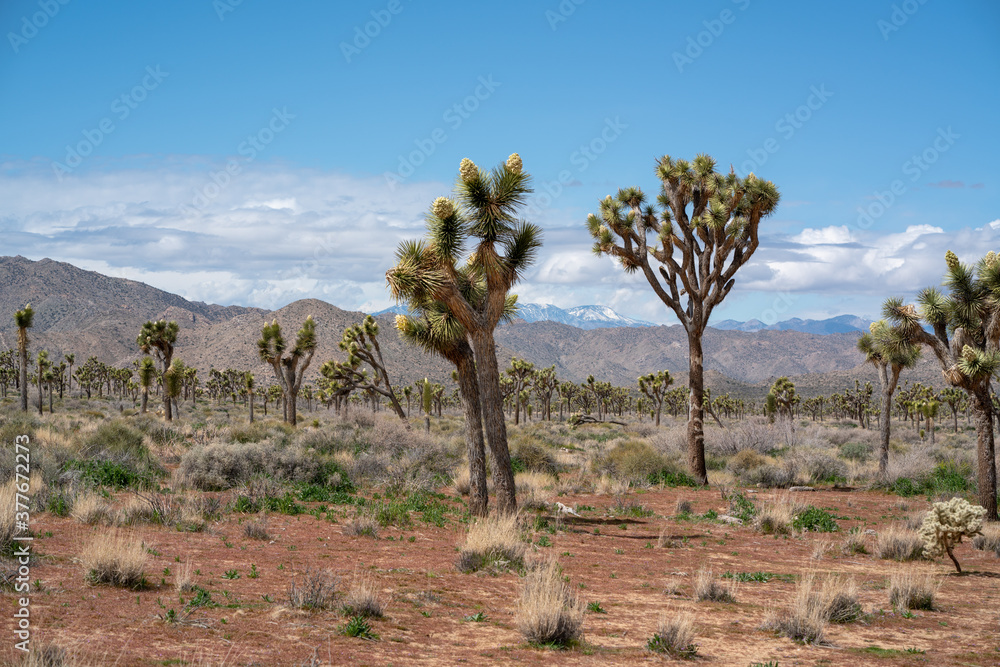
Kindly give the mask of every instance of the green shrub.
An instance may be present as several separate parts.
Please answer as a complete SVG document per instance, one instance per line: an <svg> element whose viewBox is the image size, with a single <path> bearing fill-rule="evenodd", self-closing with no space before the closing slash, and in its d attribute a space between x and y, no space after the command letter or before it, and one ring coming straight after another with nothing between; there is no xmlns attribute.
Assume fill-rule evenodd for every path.
<svg viewBox="0 0 1000 667"><path fill-rule="evenodd" d="M806 509L796 514L792 522L793 528L798 531L823 532L833 532L838 531L839 527L834 517L824 510L810 505Z"/></svg>
<svg viewBox="0 0 1000 667"><path fill-rule="evenodd" d="M521 472L528 471L547 473L554 475L558 473L558 465L552 452L537 443L522 440L515 444L512 454L512 464L515 460L520 464Z"/></svg>
<svg viewBox="0 0 1000 667"><path fill-rule="evenodd" d="M859 462L864 462L868 460L872 453L872 447L866 443L856 442L847 442L840 446L840 457Z"/></svg>
<svg viewBox="0 0 1000 667"><path fill-rule="evenodd" d="M324 473L325 469L315 452L309 452L298 446L281 447L279 443L267 442L253 443L213 443L195 447L184 454L177 471L178 479L181 483L203 491L225 490L247 481L255 475L262 473L290 482L314 483L325 484Z"/></svg>
<svg viewBox="0 0 1000 667"><path fill-rule="evenodd" d="M647 480L650 476L656 474L665 469L670 469L665 458L645 441L631 440L616 445L604 456L599 458L595 463L600 472L605 472L622 479L638 482Z"/></svg>

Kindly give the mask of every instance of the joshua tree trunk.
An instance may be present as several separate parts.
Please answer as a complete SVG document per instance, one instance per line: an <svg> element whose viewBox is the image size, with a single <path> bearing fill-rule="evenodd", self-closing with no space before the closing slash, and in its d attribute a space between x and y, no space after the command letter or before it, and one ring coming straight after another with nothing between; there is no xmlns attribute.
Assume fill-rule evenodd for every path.
<svg viewBox="0 0 1000 667"><path fill-rule="evenodd" d="M995 445L993 429L993 408L987 382L985 387L981 387L970 393L970 407L975 419L978 445L977 457L978 465L978 503L987 510L987 520L996 521L998 515L997 498L995 494L996 482Z"/></svg>
<svg viewBox="0 0 1000 667"><path fill-rule="evenodd" d="M254 423L254 395L252 391L249 394L249 420L251 424Z"/></svg>
<svg viewBox="0 0 1000 667"><path fill-rule="evenodd" d="M486 439L492 455L492 469L498 505L498 511L503 514L514 514L517 510L514 480L507 443L506 425L502 407L502 397L499 391L500 377L492 332L481 329L473 333L472 340L478 377Z"/></svg>
<svg viewBox="0 0 1000 667"><path fill-rule="evenodd" d="M144 415L147 411L148 395L148 387L143 387L142 391L140 413Z"/></svg>
<svg viewBox="0 0 1000 667"><path fill-rule="evenodd" d="M890 415L892 397L898 382L901 369L893 368L891 373L886 365L879 365L878 369L882 387L881 416L879 420L880 434L879 462L878 473L879 479L885 482L888 478L888 459L891 422Z"/></svg>
<svg viewBox="0 0 1000 667"><path fill-rule="evenodd" d="M42 370L41 365L39 365L38 380L37 384L38 396L38 412L40 416L43 414L43 401L42 378Z"/></svg>
<svg viewBox="0 0 1000 667"><path fill-rule="evenodd" d="M453 360L457 369L459 388L462 396L466 423L465 437L468 451L470 478L470 494L469 509L472 516L484 517L488 515L488 497L484 438L481 426L482 422L481 404L474 359L471 348L466 347L463 353L457 354Z"/></svg>
<svg viewBox="0 0 1000 667"><path fill-rule="evenodd" d="M707 472L704 451L703 364L703 356L701 332L694 336L689 331L689 394L690 408L688 424L687 428L689 467L696 480L701 484L707 484Z"/></svg>

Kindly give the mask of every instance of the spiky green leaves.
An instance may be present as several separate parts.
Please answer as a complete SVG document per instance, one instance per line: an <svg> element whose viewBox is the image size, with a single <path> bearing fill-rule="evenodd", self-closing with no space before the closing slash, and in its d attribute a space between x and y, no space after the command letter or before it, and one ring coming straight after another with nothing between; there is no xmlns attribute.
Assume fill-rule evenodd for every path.
<svg viewBox="0 0 1000 667"><path fill-rule="evenodd" d="M16 311L14 315L15 323L18 328L23 330L25 329L32 328L34 312L29 302L22 310Z"/></svg>
<svg viewBox="0 0 1000 667"><path fill-rule="evenodd" d="M920 357L920 348L911 342L904 328L891 326L886 320L879 320L870 325L870 332L862 334L857 343L857 349L865 355L867 362L877 366L884 364L898 370L912 367Z"/></svg>
<svg viewBox="0 0 1000 667"><path fill-rule="evenodd" d="M315 323L311 315L309 315L298 332L296 340L296 344L293 349L292 354L299 357L304 356L310 351L314 351L317 345L315 327Z"/></svg>
<svg viewBox="0 0 1000 667"><path fill-rule="evenodd" d="M144 356L139 363L138 372L138 376L140 387L148 390L152 386L155 379L156 371L154 362L152 358L148 356Z"/></svg>
<svg viewBox="0 0 1000 667"><path fill-rule="evenodd" d="M258 351L260 359L266 363L274 365L280 359L286 348L286 343L283 337L280 326L275 318L270 324L265 324L262 330L261 337L258 342Z"/></svg>
<svg viewBox="0 0 1000 667"><path fill-rule="evenodd" d="M163 376L163 387L167 396L171 398L175 398L179 396L182 390L184 377L186 368L184 363L179 359L174 359L170 366Z"/></svg>
<svg viewBox="0 0 1000 667"><path fill-rule="evenodd" d="M979 350L965 344L957 363L957 367L960 372L971 380L976 383L987 379L994 375L1000 368L1000 351L994 350Z"/></svg>
<svg viewBox="0 0 1000 667"><path fill-rule="evenodd" d="M144 323L137 338L137 344L143 353L150 354L154 349L164 363L173 354L173 347L176 342L179 331L179 327L176 321L168 322L162 319L156 322L150 321Z"/></svg>

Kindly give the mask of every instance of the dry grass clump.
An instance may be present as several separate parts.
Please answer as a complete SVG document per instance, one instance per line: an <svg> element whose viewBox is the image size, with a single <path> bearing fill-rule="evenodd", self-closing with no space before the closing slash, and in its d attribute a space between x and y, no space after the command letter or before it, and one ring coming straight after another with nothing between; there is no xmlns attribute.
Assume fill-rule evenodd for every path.
<svg viewBox="0 0 1000 667"><path fill-rule="evenodd" d="M849 532L841 544L841 552L846 555L866 554L868 553L865 534L860 532Z"/></svg>
<svg viewBox="0 0 1000 667"><path fill-rule="evenodd" d="M692 503L688 500L684 499L678 499L676 503L675 509L675 513L679 515L687 514L691 514L693 511L693 507Z"/></svg>
<svg viewBox="0 0 1000 667"><path fill-rule="evenodd" d="M126 526L140 524L169 524L176 518L179 513L170 497L162 494L151 494L147 496L137 494L130 497L118 511L114 520L117 525Z"/></svg>
<svg viewBox="0 0 1000 667"><path fill-rule="evenodd" d="M730 579L725 583L715 578L712 569L702 569L698 571L694 589L696 600L701 601L726 602L735 602L735 597L738 587L738 582L734 579Z"/></svg>
<svg viewBox="0 0 1000 667"><path fill-rule="evenodd" d="M972 539L972 546L976 549L986 551L993 551L1000 558L1000 525L993 523L983 524L982 531L982 535L977 536Z"/></svg>
<svg viewBox="0 0 1000 667"><path fill-rule="evenodd" d="M192 591L194 587L192 575L192 565L189 558L185 563L183 568L178 570L177 574L175 575L174 584L175 590L179 593L186 593Z"/></svg>
<svg viewBox="0 0 1000 667"><path fill-rule="evenodd" d="M697 653L698 647L694 642L694 625L693 616L689 613L685 612L669 618L661 616L658 626L657 631L647 643L647 648L651 651L657 653L666 653L675 658L685 659L694 658Z"/></svg>
<svg viewBox="0 0 1000 667"><path fill-rule="evenodd" d="M564 647L579 641L582 637L582 629L585 607L563 579L557 561L551 561L530 570L525 578L516 614L518 629L529 643Z"/></svg>
<svg viewBox="0 0 1000 667"><path fill-rule="evenodd" d="M110 521L112 517L112 513L110 505L99 495L93 492L85 492L76 499L70 513L71 517L84 524L93 525Z"/></svg>
<svg viewBox="0 0 1000 667"><path fill-rule="evenodd" d="M345 535L354 536L365 536L374 538L378 536L379 525L375 518L369 514L358 514L343 525L342 533Z"/></svg>
<svg viewBox="0 0 1000 667"><path fill-rule="evenodd" d="M462 572L469 573L484 569L506 570L523 568L526 549L517 517L513 515L494 515L470 524L465 542L461 549L457 567Z"/></svg>
<svg viewBox="0 0 1000 667"><path fill-rule="evenodd" d="M385 605L379 594L376 583L372 577L360 573L356 570L349 590L342 606L342 612L347 616L359 616L367 618L381 618L384 613Z"/></svg>
<svg viewBox="0 0 1000 667"><path fill-rule="evenodd" d="M339 580L328 571L312 571L307 569L303 575L302 580L298 585L293 578L288 593L289 604L294 608L308 610L326 610L334 608L336 599Z"/></svg>
<svg viewBox="0 0 1000 667"><path fill-rule="evenodd" d="M795 514L795 506L787 494L783 494L761 504L754 519L754 528L763 534L786 535L793 533L792 526Z"/></svg>
<svg viewBox="0 0 1000 667"><path fill-rule="evenodd" d="M889 602L894 608L903 609L933 610L935 595L940 585L935 579L932 573L919 574L911 569L896 572L890 576L889 591Z"/></svg>
<svg viewBox="0 0 1000 667"><path fill-rule="evenodd" d="M826 578L823 583L820 593L824 614L830 622L839 624L852 622L858 620L863 614L863 609L858 599L858 586L854 580L834 575Z"/></svg>
<svg viewBox="0 0 1000 667"><path fill-rule="evenodd" d="M103 584L132 589L145 588L146 582L143 570L147 560L147 551L141 540L132 534L115 532L109 535L99 535L86 546L81 554L80 559L83 565L86 579L93 584Z"/></svg>
<svg viewBox="0 0 1000 667"><path fill-rule="evenodd" d="M12 479L0 489L0 555L10 555L14 549L14 537L16 530L16 479Z"/></svg>
<svg viewBox="0 0 1000 667"><path fill-rule="evenodd" d="M924 543L919 534L914 530L896 525L892 525L879 533L876 540L876 553L879 558L895 560L900 562L918 560L923 559Z"/></svg>
<svg viewBox="0 0 1000 667"><path fill-rule="evenodd" d="M268 520L266 516L261 517L249 520L243 524L243 530L244 536L250 539L265 541L270 540L271 536L267 529Z"/></svg>
<svg viewBox="0 0 1000 667"><path fill-rule="evenodd" d="M825 639L824 633L828 620L822 596L814 590L814 575L808 574L797 583L795 598L790 608L782 612L772 610L768 614L762 626L764 630L775 631L795 641L807 644L822 644Z"/></svg>
<svg viewBox="0 0 1000 667"><path fill-rule="evenodd" d="M671 536L669 531L670 525L665 523L661 529L657 542L657 548L677 548L683 545L683 542Z"/></svg>

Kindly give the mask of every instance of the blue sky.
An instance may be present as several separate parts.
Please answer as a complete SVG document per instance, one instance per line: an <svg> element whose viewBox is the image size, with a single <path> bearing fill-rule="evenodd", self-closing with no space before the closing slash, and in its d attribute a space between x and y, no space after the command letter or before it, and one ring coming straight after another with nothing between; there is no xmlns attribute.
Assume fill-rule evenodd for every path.
<svg viewBox="0 0 1000 667"><path fill-rule="evenodd" d="M719 0L696 3L573 1L482 3L386 1L269 3L231 0L89 3L76 0L6 0L0 14L0 254L53 259L145 282L195 300L276 308L303 297L322 298L347 309L379 310L391 304L383 279L398 241L422 235L424 213L434 197L448 194L463 156L490 167L517 150L534 179L536 194L525 216L545 228L544 251L517 290L523 300L558 305L607 304L630 316L670 324L675 320L640 277L627 277L607 259L593 257L583 222L601 197L633 184L655 194L654 159L663 154L688 158L704 151L742 175L751 170L779 185L783 203L761 227L761 247L714 319L825 317L846 313L875 316L883 298L940 282L946 247L969 261L1000 245L1000 140L995 124L1000 100L1000 6L994 2L920 2L764 3L758 0Z"/></svg>

